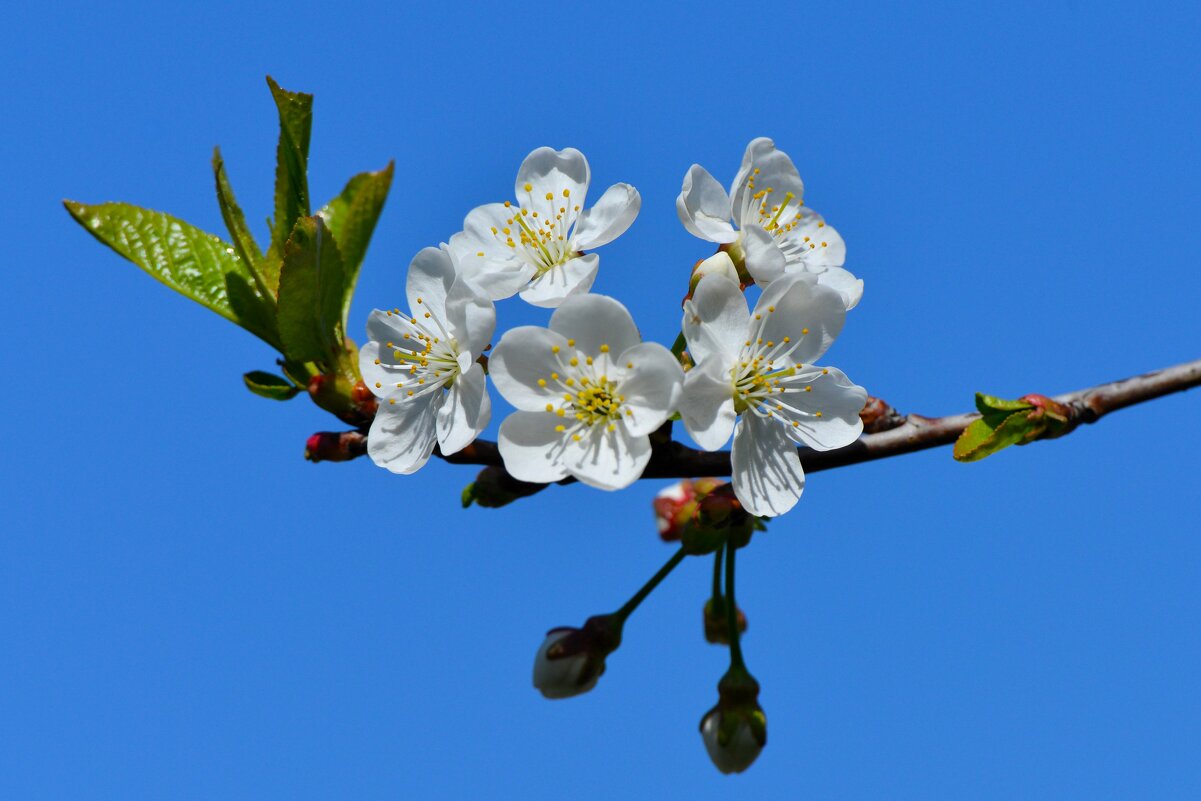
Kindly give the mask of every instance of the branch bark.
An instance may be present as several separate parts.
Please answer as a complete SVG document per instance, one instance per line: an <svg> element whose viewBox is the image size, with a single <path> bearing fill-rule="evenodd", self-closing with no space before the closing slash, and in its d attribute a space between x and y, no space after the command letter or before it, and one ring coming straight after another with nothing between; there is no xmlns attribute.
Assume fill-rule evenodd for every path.
<svg viewBox="0 0 1201 801"><path fill-rule="evenodd" d="M980 416L976 412L933 418L912 414L903 417L887 408L885 412L875 408L872 414L893 427L864 435L852 445L832 451L818 451L805 447L797 448L805 471L809 473L911 453L954 443L966 427ZM1201 359L1124 379L1054 396L1055 400L1070 407L1075 425L1094 423L1111 412L1201 385ZM650 461L641 478L650 479L726 476L731 472L730 453L726 451L707 452L688 447L663 436L656 436ZM449 455L437 454L450 464L471 464L503 469L503 464L496 442L477 440L463 450Z"/></svg>

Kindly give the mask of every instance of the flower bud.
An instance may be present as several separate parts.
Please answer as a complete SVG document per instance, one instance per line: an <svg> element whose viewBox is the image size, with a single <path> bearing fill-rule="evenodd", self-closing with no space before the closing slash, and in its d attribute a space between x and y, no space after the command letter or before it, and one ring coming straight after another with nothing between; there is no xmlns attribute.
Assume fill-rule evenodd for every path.
<svg viewBox="0 0 1201 801"><path fill-rule="evenodd" d="M712 762L723 774L742 773L757 759L765 744L766 720L761 710L756 710L744 716L727 713L716 707L701 720L701 731L704 743ZM764 733L762 742L756 734L756 728Z"/></svg>
<svg viewBox="0 0 1201 801"><path fill-rule="evenodd" d="M757 700L759 683L742 668L732 666L719 683L719 703L701 719L700 730L704 744L712 762L723 774L742 773L756 760L766 743L766 718Z"/></svg>
<svg viewBox="0 0 1201 801"><path fill-rule="evenodd" d="M724 595L716 598L710 598L705 604L703 612L704 626L704 634L706 641L712 644L719 644L728 645L730 641L730 633L726 605L729 601ZM740 634L747 630L747 618L741 609L736 609L736 615L737 627Z"/></svg>
<svg viewBox="0 0 1201 801"><path fill-rule="evenodd" d="M741 281L738 271L728 252L720 251L710 257L698 262L693 269L690 285L690 292L693 291L702 278L713 275L722 275L737 283Z"/></svg>
<svg viewBox="0 0 1201 801"><path fill-rule="evenodd" d="M658 492L652 502L658 530L661 539L665 541L675 541L680 539L682 529L692 520L696 512L696 494L691 481L684 479Z"/></svg>
<svg viewBox="0 0 1201 801"><path fill-rule="evenodd" d="M591 617L582 628L562 627L550 630L536 655L533 671L533 685L548 699L568 698L591 690L605 670L605 658L620 645L622 622L610 615Z"/></svg>
<svg viewBox="0 0 1201 801"><path fill-rule="evenodd" d="M306 440L304 458L313 462L329 461L338 462L347 461L365 455L367 451L367 437L359 431L347 431L345 432L319 432L312 435Z"/></svg>

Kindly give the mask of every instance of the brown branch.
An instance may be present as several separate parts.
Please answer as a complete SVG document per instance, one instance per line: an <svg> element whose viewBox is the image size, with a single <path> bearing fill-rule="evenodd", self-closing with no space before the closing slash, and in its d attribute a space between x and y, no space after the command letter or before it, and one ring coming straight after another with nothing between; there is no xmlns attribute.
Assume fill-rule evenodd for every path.
<svg viewBox="0 0 1201 801"><path fill-rule="evenodd" d="M798 449L804 470L808 473L891 457L951 444L957 439L967 425L980 417L976 412L933 418L916 415L901 416L884 403L872 401L865 410L868 421L867 430L878 432L865 434L853 444L833 451L817 451L804 447ZM1059 395L1052 398L1070 408L1074 425L1093 423L1113 411L1201 385L1201 363L1200 359L1137 376ZM686 478L730 475L730 454L726 451L705 452L656 435L650 462L641 477L645 479ZM449 455L437 454L448 463L481 465L504 468L496 443L485 440L477 440L462 451Z"/></svg>

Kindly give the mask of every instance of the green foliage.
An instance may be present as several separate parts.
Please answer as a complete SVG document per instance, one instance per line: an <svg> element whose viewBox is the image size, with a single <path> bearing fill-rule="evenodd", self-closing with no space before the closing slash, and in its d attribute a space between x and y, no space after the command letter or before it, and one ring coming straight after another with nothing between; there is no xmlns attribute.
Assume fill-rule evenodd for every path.
<svg viewBox="0 0 1201 801"><path fill-rule="evenodd" d="M312 120L312 95L284 90L268 75L267 81L278 110L280 129L277 151L275 191L275 213L271 224L272 234L272 249L280 253L297 220L311 214L307 178L307 166Z"/></svg>
<svg viewBox="0 0 1201 801"><path fill-rule="evenodd" d="M394 173L394 163L390 162L384 170L361 173L351 178L340 194L323 207L319 213L338 245L345 271L345 279L341 315L343 327L347 325L350 306L361 265L371 237L389 191Z"/></svg>
<svg viewBox="0 0 1201 801"><path fill-rule="evenodd" d="M1072 411L1067 407L1041 395L1029 395L1017 400L1008 400L977 393L975 403L982 417L969 424L954 445L953 455L956 460L964 462L979 461L1012 445L1024 445L1036 440L1056 437L1068 432L1075 424Z"/></svg>
<svg viewBox="0 0 1201 801"><path fill-rule="evenodd" d="M262 371L253 371L243 375L243 379L246 386L251 392L262 397L275 400L288 400L296 396L300 391L299 387L282 377Z"/></svg>
<svg viewBox="0 0 1201 801"><path fill-rule="evenodd" d="M257 335L286 357L282 364L287 379L257 371L243 376L248 389L261 396L283 400L293 397L316 375L328 375L319 404L332 409L352 408L351 390L358 379L356 346L345 335L350 307L359 271L392 182L394 166L355 175L317 216L312 216L307 171L312 119L312 95L284 90L269 75L267 79L278 113L280 127L276 158L273 218L269 222L271 239L266 254L256 241L237 202L219 149L214 149L212 164L218 206L231 239L230 243L167 214L122 203L90 205L64 200L68 212L94 237L171 288Z"/></svg>
<svg viewBox="0 0 1201 801"><path fill-rule="evenodd" d="M347 281L346 272L336 243L320 215L299 219L285 246L279 291L279 326L285 354L290 360L329 363L335 361L343 345L342 303Z"/></svg>
<svg viewBox="0 0 1201 801"><path fill-rule="evenodd" d="M90 205L67 200L64 204L68 212L97 239L169 287L239 325L277 348L280 341L275 326L273 303L261 294L250 271L230 243L167 214L122 203Z"/></svg>

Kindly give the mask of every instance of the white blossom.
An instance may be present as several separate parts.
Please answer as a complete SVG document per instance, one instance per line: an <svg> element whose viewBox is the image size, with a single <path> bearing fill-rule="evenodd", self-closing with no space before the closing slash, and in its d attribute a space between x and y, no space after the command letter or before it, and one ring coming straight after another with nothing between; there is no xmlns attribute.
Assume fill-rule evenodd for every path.
<svg viewBox="0 0 1201 801"><path fill-rule="evenodd" d="M436 443L445 454L457 452L473 441L490 421L491 409L484 371L475 360L489 343L496 325L493 302L469 281L458 276L451 252L444 246L420 250L410 265L405 288L411 312L374 310L367 321L368 341L360 351L360 368L364 381L380 401L368 436L368 453L376 464L396 473L413 473L427 462Z"/></svg>
<svg viewBox="0 0 1201 801"><path fill-rule="evenodd" d="M640 476L652 452L648 436L675 411L683 375L677 360L659 343L643 343L628 310L616 300L598 294L569 297L551 316L548 329L529 325L505 332L490 358L490 373L501 395L517 409L500 426L498 444L506 469L519 480L549 484L569 476L595 487L611 490L626 487Z"/></svg>
<svg viewBox="0 0 1201 801"><path fill-rule="evenodd" d="M846 247L840 235L818 214L803 205L803 183L790 157L776 149L771 139L761 137L750 141L728 195L713 175L695 163L686 174L676 204L680 219L689 232L702 239L727 246L743 255L747 272L762 286L783 276L804 273L812 274L819 282L840 292L847 310L856 306L862 296L863 282L845 269Z"/></svg>
<svg viewBox="0 0 1201 801"><path fill-rule="evenodd" d="M802 493L805 479L795 445L802 444L824 451L853 443L863 429L859 415L868 394L837 369L814 365L841 331L847 311L839 293L802 275L777 280L764 290L752 313L737 283L719 275L702 279L684 311L682 329L696 365L686 376L680 407L681 418L693 439L706 450L720 449L733 433L732 482L736 496L749 513L760 516L778 516L790 510Z"/></svg>
<svg viewBox="0 0 1201 801"><path fill-rule="evenodd" d="M449 240L466 274L496 301L520 292L521 298L536 306L557 307L570 295L587 293L594 282L599 265L599 255L584 252L608 243L626 231L638 214L641 200L636 188L622 182L611 186L591 208L584 209L590 181L589 163L580 151L570 148L559 151L544 146L529 153L518 171L515 187L516 200L478 206L465 217L464 229Z"/></svg>

